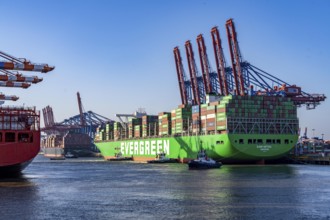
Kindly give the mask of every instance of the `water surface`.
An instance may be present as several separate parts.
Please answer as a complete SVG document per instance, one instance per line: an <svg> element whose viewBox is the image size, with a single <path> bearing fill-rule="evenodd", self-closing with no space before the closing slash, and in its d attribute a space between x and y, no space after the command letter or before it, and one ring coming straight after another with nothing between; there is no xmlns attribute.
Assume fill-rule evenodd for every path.
<svg viewBox="0 0 330 220"><path fill-rule="evenodd" d="M304 165L225 165L219 169L205 170L188 170L187 164L153 164L126 162L108 162L101 159L89 158L68 159L63 161L52 161L40 155L23 172L21 177L0 179L0 199L1 219L127 219L131 218L142 219L263 219L330 219L330 166Z"/></svg>

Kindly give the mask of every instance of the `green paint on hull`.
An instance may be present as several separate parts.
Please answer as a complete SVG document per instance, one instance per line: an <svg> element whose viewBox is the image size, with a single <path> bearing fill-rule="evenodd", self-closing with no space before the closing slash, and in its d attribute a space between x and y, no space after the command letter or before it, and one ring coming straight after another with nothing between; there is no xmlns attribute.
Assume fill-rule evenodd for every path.
<svg viewBox="0 0 330 220"><path fill-rule="evenodd" d="M95 143L101 153L105 157L114 157L120 150L124 156L134 156L134 158L154 158L157 153L163 151L171 158L176 158L182 160L195 158L200 148L205 149L210 157L217 159L226 159L238 161L255 160L266 160L279 158L287 154L292 149L298 138L298 135L286 134L217 134L213 135L189 136L165 137L140 139L136 139L115 141L103 141Z"/></svg>

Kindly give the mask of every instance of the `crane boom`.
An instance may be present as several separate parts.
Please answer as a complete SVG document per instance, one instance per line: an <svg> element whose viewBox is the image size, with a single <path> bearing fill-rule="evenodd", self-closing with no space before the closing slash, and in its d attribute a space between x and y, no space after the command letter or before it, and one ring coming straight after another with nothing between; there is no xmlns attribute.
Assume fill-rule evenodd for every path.
<svg viewBox="0 0 330 220"><path fill-rule="evenodd" d="M16 101L20 98L14 95L12 96L7 95L1 93L0 96L0 100L7 100Z"/></svg>
<svg viewBox="0 0 330 220"><path fill-rule="evenodd" d="M19 82L7 81L3 82L5 81L0 81L0 87L18 87L26 89L26 88L30 87L31 84L27 83Z"/></svg>
<svg viewBox="0 0 330 220"><path fill-rule="evenodd" d="M20 59L12 56L4 52L0 51L0 57L2 57L8 60L9 61L0 61L0 69L13 70L33 71L39 72L46 73L53 70L55 68L54 66L50 66L47 64L38 64L32 63L29 61L25 59Z"/></svg>
<svg viewBox="0 0 330 220"><path fill-rule="evenodd" d="M36 76L27 76L23 75L18 72L15 74L7 70L0 70L0 72L4 73L4 75L0 75L0 81L9 81L24 82L31 83L35 84L41 82L43 79Z"/></svg>
<svg viewBox="0 0 330 220"><path fill-rule="evenodd" d="M182 104L186 105L187 103L188 105L188 96L185 85L184 78L184 71L183 67L182 60L179 49L178 47L175 47L173 53L174 51L174 56L175 60L177 73L179 85L181 97Z"/></svg>
<svg viewBox="0 0 330 220"><path fill-rule="evenodd" d="M232 63L232 67L233 73L236 89L236 95L239 95L244 96L245 94L244 82L242 69L241 68L241 56L238 44L237 37L234 24L233 19L229 19L226 23L226 27L228 40L230 53Z"/></svg>
<svg viewBox="0 0 330 220"><path fill-rule="evenodd" d="M207 56L205 43L202 34L201 34L197 36L197 41L199 53L203 79L205 91L207 95L213 92L210 78L210 67L209 62Z"/></svg>
<svg viewBox="0 0 330 220"><path fill-rule="evenodd" d="M219 32L217 27L213 27L211 30L211 33L214 51L216 61L218 78L219 80L220 94L223 95L227 96L229 93L226 74L225 67L226 69L226 64L224 55L221 43L221 40Z"/></svg>
<svg viewBox="0 0 330 220"><path fill-rule="evenodd" d="M199 105L201 104L201 100L198 83L197 80L197 70L194 58L194 56L191 44L189 40L185 43L186 52L187 56L188 64L190 75L192 87L194 98L194 104L198 104Z"/></svg>

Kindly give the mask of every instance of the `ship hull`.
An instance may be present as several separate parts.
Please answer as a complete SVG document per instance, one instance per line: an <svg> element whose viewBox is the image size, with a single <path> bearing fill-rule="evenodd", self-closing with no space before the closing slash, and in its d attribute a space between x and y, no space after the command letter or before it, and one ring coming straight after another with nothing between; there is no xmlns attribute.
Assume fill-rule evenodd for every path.
<svg viewBox="0 0 330 220"><path fill-rule="evenodd" d="M0 174L5 176L10 175L16 175L21 173L21 171L25 169L32 161L33 160L31 160L17 164L5 166L1 166L0 169Z"/></svg>
<svg viewBox="0 0 330 220"><path fill-rule="evenodd" d="M156 153L165 152L168 157L171 158L177 159L181 162L187 162L192 159L195 159L199 150L203 149L207 151L208 156L216 160L220 160L224 162L247 162L267 160L273 160L285 156L292 149L298 138L298 135L286 134L215 134L211 135L200 135L165 137L140 139L136 139L116 141L100 141L95 143L104 158L107 159L113 158L119 150L125 156L133 156L134 161L146 161L156 157Z"/></svg>
<svg viewBox="0 0 330 220"><path fill-rule="evenodd" d="M32 138L33 135L33 141L29 143L25 142L20 142L0 143L0 172L1 176L8 175L14 175L20 172L28 166L37 155L40 150L40 134L39 130L34 132L30 132Z"/></svg>

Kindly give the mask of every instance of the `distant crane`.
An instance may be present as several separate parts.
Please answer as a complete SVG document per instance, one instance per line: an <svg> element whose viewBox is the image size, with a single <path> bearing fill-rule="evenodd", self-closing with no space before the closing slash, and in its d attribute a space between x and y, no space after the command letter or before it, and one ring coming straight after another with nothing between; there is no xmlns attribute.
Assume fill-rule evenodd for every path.
<svg viewBox="0 0 330 220"><path fill-rule="evenodd" d="M100 115L91 111L84 112L79 92L77 92L78 105L79 109L79 114L66 119L59 123L55 122L54 116L52 108L48 106L43 109L44 123L45 127L41 129L41 130L49 135L54 134L59 134L59 133L63 134L69 131L74 131L74 132L87 134L93 139L94 139L97 127L101 125L105 125L107 123L112 123L113 121L106 117Z"/></svg>
<svg viewBox="0 0 330 220"><path fill-rule="evenodd" d="M83 108L81 100L80 94L81 93L77 92L78 105L79 109L80 117L81 126L83 127L86 126L86 122L83 112L84 114L83 109Z"/></svg>
<svg viewBox="0 0 330 220"><path fill-rule="evenodd" d="M324 94L310 94L302 91L301 87L287 83L280 79L254 66L247 61L243 61L237 40L237 36L233 19L229 19L226 23L227 36L229 45L232 67L227 67L223 53L220 36L217 27L212 28L211 32L217 68L217 79L219 87L219 95L229 95L229 94L242 96L247 95L287 96L299 107L305 104L307 109L313 109L327 98ZM197 68L193 56L192 47L189 40L185 43L187 54L188 64L189 68L193 95L194 95L194 104L200 104L205 102L205 94L210 93L210 84L208 79L210 79L210 71L205 70L210 66L207 63L205 45L203 45L203 40L199 34L198 39L200 39L198 43L200 54L201 64L203 72L204 84L201 81L197 75Z"/></svg>

